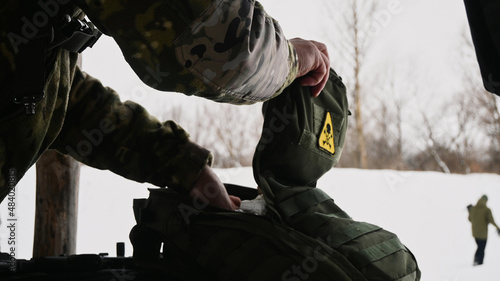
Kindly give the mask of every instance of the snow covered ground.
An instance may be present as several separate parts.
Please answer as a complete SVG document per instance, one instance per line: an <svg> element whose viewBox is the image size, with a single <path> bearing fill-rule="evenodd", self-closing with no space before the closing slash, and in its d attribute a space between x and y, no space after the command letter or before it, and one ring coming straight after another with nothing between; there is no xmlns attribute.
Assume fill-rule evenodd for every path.
<svg viewBox="0 0 500 281"><path fill-rule="evenodd" d="M483 193L490 197L488 204L500 223L500 176L491 174L449 175L431 172L400 172L388 170L379 171L336 168L324 176L318 185L333 197L339 205L356 220L371 222L399 235L401 239L416 255L423 274L422 281L497 281L500 275L500 238L490 226L490 237L486 250L485 265L473 268L472 263L475 244L471 236L466 207L469 203L474 204ZM126 255L132 255L132 249L128 241L128 232L134 224L132 209L132 198L147 198L147 185L134 183L112 174L82 166L81 177L77 250L79 254L107 252L114 257L116 242L126 241ZM34 171L31 170L18 186L16 196L18 203L17 215L19 227L16 235L19 258L31 258L34 212ZM250 168L216 170L222 181L253 187L255 186ZM0 216L3 222L0 228L0 244L2 252L8 250L7 239L8 231L6 227L7 207L5 202L0 205Z"/></svg>

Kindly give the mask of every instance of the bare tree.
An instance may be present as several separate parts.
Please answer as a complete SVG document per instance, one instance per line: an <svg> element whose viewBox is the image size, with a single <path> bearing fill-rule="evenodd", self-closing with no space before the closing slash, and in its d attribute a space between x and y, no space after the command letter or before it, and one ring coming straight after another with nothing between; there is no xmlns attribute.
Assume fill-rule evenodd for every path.
<svg viewBox="0 0 500 281"><path fill-rule="evenodd" d="M483 86L471 38L468 29L464 28L461 38L460 46L458 54L462 73L463 89L459 94L461 98L456 101L459 105L461 102L461 111L465 113L460 122L468 124L473 121L472 127L476 130L472 133L470 133L463 137L469 142L475 141L483 144L487 143L487 150L483 152L485 156L478 155L481 153L477 148L475 156L477 162L483 158L484 171L500 173L500 98L497 96L486 91ZM466 144L472 146L474 144Z"/></svg>
<svg viewBox="0 0 500 281"><path fill-rule="evenodd" d="M487 148L484 152L483 163L485 171L490 172L500 173L500 98L484 90L481 86L477 86L474 91L469 92L473 100L468 105L469 107L473 107L475 111L475 121L478 128L480 128L481 132L480 136L484 136L483 143L485 143Z"/></svg>
<svg viewBox="0 0 500 281"><path fill-rule="evenodd" d="M378 69L386 69L374 77L378 82L373 90L374 92L369 103L375 106L367 109L371 117L371 122L367 123L367 128L371 133L366 136L369 141L368 148L368 158L370 167L375 168L405 169L404 157L406 144L404 138L405 134L404 125L406 121L405 113L408 114L408 106L413 100L416 95L417 88L413 81L414 75L412 70L403 71L397 70L392 65L385 65Z"/></svg>
<svg viewBox="0 0 500 281"><path fill-rule="evenodd" d="M363 116L363 83L361 77L364 67L365 58L371 44L373 37L370 31L372 16L377 8L375 0L338 0L336 1L326 1L327 11L329 16L333 15L333 24L335 28L335 35L329 34L326 37L334 47L336 53L343 55L341 61L345 62L344 67L339 66L341 74L348 78L344 80L352 95L352 99L355 135L357 159L357 166L364 168L368 168L368 163L365 136L365 132Z"/></svg>
<svg viewBox="0 0 500 281"><path fill-rule="evenodd" d="M175 121L181 125L190 135L191 139L196 143L210 150L214 156L214 167L229 168L227 167L251 166L254 152L259 139L262 128L262 122L261 105L243 106L216 103L206 100L199 100L189 105L189 111L186 110L186 105L179 104L173 106L162 115L164 120L170 119Z"/></svg>
<svg viewBox="0 0 500 281"><path fill-rule="evenodd" d="M250 106L237 106L226 104L204 104L205 119L204 122L208 122L210 125L207 129L212 132L213 141L210 143L206 143L207 147L212 148L214 152L217 166L224 167L247 166L251 165L254 152L259 139L262 128L262 116L260 112L260 105ZM199 126L198 130L202 129Z"/></svg>
<svg viewBox="0 0 500 281"><path fill-rule="evenodd" d="M470 110L470 100L466 96L457 94L455 98L440 105L434 105L432 111L427 110L427 107L420 109L421 120L414 125L421 130L419 130L421 138L426 140L423 144L417 156L413 160L419 162L418 167L424 170L433 170L437 169L446 173L470 173L472 169L471 166L474 161L473 157L477 155L473 145L474 136L476 135L474 118ZM436 165L432 165L430 159ZM426 104L433 104L431 101Z"/></svg>
<svg viewBox="0 0 500 281"><path fill-rule="evenodd" d="M470 173L472 170L471 166L473 162L475 162L474 158L479 156L474 145L478 138L474 137L479 135L478 127L476 125L475 109L470 105L473 104L472 97L466 93L464 93L457 95L458 98L453 100L451 106L455 112L456 129L455 133L451 135L451 148L455 151L456 159L461 173Z"/></svg>
<svg viewBox="0 0 500 281"><path fill-rule="evenodd" d="M439 118L438 116L431 118L427 111L421 111L423 130L424 130L423 135L427 140L427 145L425 149L432 157L440 168L444 173L452 173L448 166L443 160L440 155L439 151L443 150L444 145L442 136L436 136L436 130L439 130L439 127L437 126Z"/></svg>

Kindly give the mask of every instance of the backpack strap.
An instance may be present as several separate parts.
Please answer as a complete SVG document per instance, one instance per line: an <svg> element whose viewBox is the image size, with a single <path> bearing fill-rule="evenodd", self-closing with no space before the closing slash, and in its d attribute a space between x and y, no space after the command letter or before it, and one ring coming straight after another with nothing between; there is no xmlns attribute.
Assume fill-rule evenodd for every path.
<svg viewBox="0 0 500 281"><path fill-rule="evenodd" d="M394 238L364 249L362 249L354 254L350 259L353 263L358 265L358 268L366 268L370 264L377 261L381 260L401 250L405 251L406 248L396 236Z"/></svg>
<svg viewBox="0 0 500 281"><path fill-rule="evenodd" d="M313 188L292 197L284 201L278 203L278 207L282 212L284 216L291 217L310 207L318 204L327 200L333 200L329 196L320 189Z"/></svg>
<svg viewBox="0 0 500 281"><path fill-rule="evenodd" d="M134 258L143 268L155 268L163 272L174 273L176 277L185 277L181 280L207 280L230 281L243 279L250 281L303 280L302 272L307 274L307 280L324 281L336 280L349 281L368 281L345 256L323 243L300 232L273 221L267 217L227 211L208 206L203 209L196 209L191 198L187 198L169 189L151 189L148 200L134 200L134 211L138 224L133 228L130 237L134 250ZM159 254L159 243L163 243L163 253Z"/></svg>
<svg viewBox="0 0 500 281"><path fill-rule="evenodd" d="M342 226L337 229L332 231L326 236L327 238L328 245L336 249L345 244L357 238L370 233L382 229L375 225L362 222L352 221L348 224Z"/></svg>
<svg viewBox="0 0 500 281"><path fill-rule="evenodd" d="M58 47L66 49L71 52L80 53L88 47L92 47L102 34L93 24L85 20L73 19L68 14L65 14L62 21L50 25L41 32L40 35L19 47L19 52L16 57L15 91L13 100L14 104L20 105L24 105L26 115L34 115L36 103L42 100L45 96L44 88L46 80L45 73L45 59L48 51L52 50Z"/></svg>
<svg viewBox="0 0 500 281"><path fill-rule="evenodd" d="M48 39L48 34L46 33L38 38L33 38L27 43L19 47L19 53L16 57L15 90L15 93L13 101L15 105L24 105L26 115L35 115L35 104L45 97L44 87L45 83L45 67L46 47Z"/></svg>

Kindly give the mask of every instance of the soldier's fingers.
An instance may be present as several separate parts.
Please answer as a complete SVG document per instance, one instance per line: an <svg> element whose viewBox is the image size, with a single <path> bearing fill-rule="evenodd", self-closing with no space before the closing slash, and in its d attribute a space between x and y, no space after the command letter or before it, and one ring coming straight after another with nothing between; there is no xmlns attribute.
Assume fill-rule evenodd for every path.
<svg viewBox="0 0 500 281"><path fill-rule="evenodd" d="M233 205L234 209L236 209L240 208L241 204L241 199L239 197L231 195L229 195L230 200Z"/></svg>
<svg viewBox="0 0 500 281"><path fill-rule="evenodd" d="M322 80L316 85L312 87L311 91L311 95L314 97L320 96L319 95L324 88L328 80L330 71L330 62L327 54L323 54L324 65L323 63L324 70Z"/></svg>
<svg viewBox="0 0 500 281"><path fill-rule="evenodd" d="M325 55L329 62L329 57L328 50L326 45L320 42L314 41L312 40L311 42L316 46L319 51Z"/></svg>
<svg viewBox="0 0 500 281"><path fill-rule="evenodd" d="M328 58L324 54L320 52L315 52L314 64L310 68L309 72L301 79L301 84L305 86L315 86L319 84L324 80L324 76L327 74L327 70L329 66L329 62Z"/></svg>
<svg viewBox="0 0 500 281"><path fill-rule="evenodd" d="M316 69L310 72L305 76L301 78L301 85L306 86L311 86L311 96L317 97L325 86L329 76L329 70L330 66L328 57L325 54L321 53L320 58L321 56L320 62Z"/></svg>
<svg viewBox="0 0 500 281"><path fill-rule="evenodd" d="M301 77L309 74L309 72L314 71L321 63L322 58L321 57L321 53L316 46L316 45L309 41L299 38L294 38L289 41L294 45L297 55L298 59L298 70L297 77Z"/></svg>

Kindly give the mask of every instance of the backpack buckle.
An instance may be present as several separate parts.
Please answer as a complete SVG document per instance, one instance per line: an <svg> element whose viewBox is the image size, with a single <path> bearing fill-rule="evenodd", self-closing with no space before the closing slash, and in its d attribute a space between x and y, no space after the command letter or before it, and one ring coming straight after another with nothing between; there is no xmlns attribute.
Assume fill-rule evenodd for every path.
<svg viewBox="0 0 500 281"><path fill-rule="evenodd" d="M33 115L36 113L35 110L36 103L37 103L45 97L45 91L42 90L40 94L36 95L27 95L22 97L18 97L14 98L14 103L20 105L24 105L25 107L25 111L27 115Z"/></svg>
<svg viewBox="0 0 500 281"><path fill-rule="evenodd" d="M103 33L90 22L84 19L83 20L77 19L72 19L69 15L65 15L61 23L60 23L53 28L53 39L48 48L50 50L56 47L60 47L76 53L81 53L88 47L92 47L102 34Z"/></svg>

